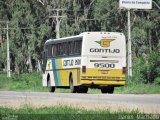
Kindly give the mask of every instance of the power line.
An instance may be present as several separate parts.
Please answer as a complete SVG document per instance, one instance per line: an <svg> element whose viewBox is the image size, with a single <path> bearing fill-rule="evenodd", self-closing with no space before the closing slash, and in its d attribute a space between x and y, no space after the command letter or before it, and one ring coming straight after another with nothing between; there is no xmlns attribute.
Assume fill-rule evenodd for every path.
<svg viewBox="0 0 160 120"><path fill-rule="evenodd" d="M33 29L31 28L19 28L20 29ZM8 28L9 29L13 30L18 28ZM1 28L0 29L8 30L7 29L7 28ZM37 29L37 28L36 27L36 29Z"/></svg>
<svg viewBox="0 0 160 120"><path fill-rule="evenodd" d="M60 38L60 29L59 31L60 27L60 23L62 19L63 18L67 16L63 16L59 15L60 11L64 11L66 9L49 9L50 12L54 12L55 10L56 14L57 15L50 15L49 18L54 18L56 21L56 38Z"/></svg>
<svg viewBox="0 0 160 120"><path fill-rule="evenodd" d="M160 11L160 6L154 1L152 1L156 6Z"/></svg>

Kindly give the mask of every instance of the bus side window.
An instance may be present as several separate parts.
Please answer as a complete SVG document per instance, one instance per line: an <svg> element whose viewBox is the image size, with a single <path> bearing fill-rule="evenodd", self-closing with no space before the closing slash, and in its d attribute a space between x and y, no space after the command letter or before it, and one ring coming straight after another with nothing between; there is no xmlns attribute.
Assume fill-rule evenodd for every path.
<svg viewBox="0 0 160 120"><path fill-rule="evenodd" d="M57 56L60 56L60 44L57 44Z"/></svg>
<svg viewBox="0 0 160 120"><path fill-rule="evenodd" d="M69 50L68 47L68 43L64 43L64 55L68 55Z"/></svg>
<svg viewBox="0 0 160 120"><path fill-rule="evenodd" d="M55 52L57 52L56 47L56 45L52 45L52 57L56 57L57 53Z"/></svg>
<svg viewBox="0 0 160 120"><path fill-rule="evenodd" d="M47 52L48 50L47 54L48 52L47 56L48 58L51 57L51 45L47 45Z"/></svg>
<svg viewBox="0 0 160 120"><path fill-rule="evenodd" d="M76 41L75 44L75 54L80 55L81 53L81 47L82 41L80 40L78 41Z"/></svg>
<svg viewBox="0 0 160 120"><path fill-rule="evenodd" d="M61 45L61 55L64 56L65 55L64 51L65 53L64 44L63 42Z"/></svg>
<svg viewBox="0 0 160 120"><path fill-rule="evenodd" d="M62 51L63 54L61 55L66 56L67 55L66 52L66 44L65 41L62 45L62 47L63 53Z"/></svg>
<svg viewBox="0 0 160 120"><path fill-rule="evenodd" d="M73 55L74 48L73 44L74 46L73 42L69 42L69 55Z"/></svg>
<svg viewBox="0 0 160 120"><path fill-rule="evenodd" d="M60 56L63 56L63 43L60 43Z"/></svg>
<svg viewBox="0 0 160 120"><path fill-rule="evenodd" d="M81 39L78 43L78 53L81 54L82 45L82 41Z"/></svg>

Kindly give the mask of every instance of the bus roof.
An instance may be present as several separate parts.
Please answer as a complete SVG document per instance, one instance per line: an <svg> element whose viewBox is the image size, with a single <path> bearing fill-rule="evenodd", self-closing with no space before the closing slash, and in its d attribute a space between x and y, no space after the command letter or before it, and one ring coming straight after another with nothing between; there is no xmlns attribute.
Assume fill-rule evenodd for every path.
<svg viewBox="0 0 160 120"><path fill-rule="evenodd" d="M50 39L45 42L45 44L49 44L56 43L64 41L70 41L74 39L74 40L78 40L82 38L84 35L89 34L95 33L106 34L118 34L125 35L123 33L117 32L84 32L80 34L75 36L66 37L55 39Z"/></svg>
<svg viewBox="0 0 160 120"><path fill-rule="evenodd" d="M53 42L55 43L56 41L57 43L60 42L69 40L73 40L73 39L77 40L83 37L82 35L77 35L75 36L66 37L62 38L54 39L50 39L45 42L45 44L49 44Z"/></svg>

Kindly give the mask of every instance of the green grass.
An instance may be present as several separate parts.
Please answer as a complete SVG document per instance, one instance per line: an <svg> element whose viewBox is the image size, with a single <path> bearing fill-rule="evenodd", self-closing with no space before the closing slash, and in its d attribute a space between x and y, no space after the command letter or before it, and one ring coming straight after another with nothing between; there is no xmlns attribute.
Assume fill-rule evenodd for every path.
<svg viewBox="0 0 160 120"><path fill-rule="evenodd" d="M24 73L20 75L12 74L11 78L7 78L7 75L5 74L0 74L0 91L29 91L48 92L48 88L47 87L43 87L42 84L42 75L39 73ZM59 93L70 93L70 89L66 89L56 88L56 92ZM99 89L89 89L88 93L101 93Z"/></svg>
<svg viewBox="0 0 160 120"><path fill-rule="evenodd" d="M117 87L115 91L115 93L119 93L132 94L160 94L160 86L155 84L148 84L133 82L129 82L128 84L122 87Z"/></svg>
<svg viewBox="0 0 160 120"><path fill-rule="evenodd" d="M41 73L25 73L20 75L12 74L11 78L7 78L6 75L7 74L0 74L0 90L3 91L1 90L17 91L48 91L48 89L44 87L42 87L42 78L40 74Z"/></svg>
<svg viewBox="0 0 160 120"><path fill-rule="evenodd" d="M89 110L82 108L76 108L68 106L63 106L47 107L35 108L28 106L26 106L22 108L5 108L1 107L0 110L0 116L3 120L6 117L13 117L24 120L47 120L51 119L60 120L97 120L115 120L122 116L124 116L128 115L132 116L136 118L137 113L138 114L143 114L137 111L129 111L127 112L123 111L115 112L111 111L108 109L101 110L99 109L93 110Z"/></svg>
<svg viewBox="0 0 160 120"><path fill-rule="evenodd" d="M42 86L42 75L39 73L24 73L20 75L12 74L11 78L7 78L7 75L1 73L0 76L0 91L27 91L48 92L48 90L47 88ZM127 85L123 86L124 87L119 87L115 88L115 92L113 93L119 93L136 94L159 94L160 92L160 85L150 84L145 84L132 81L128 81ZM68 93L71 91L68 89L63 89L57 88L56 91L58 93ZM101 93L101 90L99 89L89 89L88 93Z"/></svg>

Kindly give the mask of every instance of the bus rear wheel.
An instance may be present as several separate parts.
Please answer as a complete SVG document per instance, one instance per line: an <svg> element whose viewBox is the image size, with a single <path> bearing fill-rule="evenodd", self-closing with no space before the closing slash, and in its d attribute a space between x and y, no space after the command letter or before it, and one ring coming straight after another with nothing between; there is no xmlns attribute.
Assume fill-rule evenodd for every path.
<svg viewBox="0 0 160 120"><path fill-rule="evenodd" d="M114 86L105 86L107 87L102 87L101 90L102 94L103 93L113 94L114 90Z"/></svg>
<svg viewBox="0 0 160 120"><path fill-rule="evenodd" d="M55 87L53 86L51 86L51 81L49 79L47 82L47 85L49 92L55 92Z"/></svg>
<svg viewBox="0 0 160 120"><path fill-rule="evenodd" d="M69 80L69 84L71 93L76 93L77 91L77 87L75 85L74 87L73 80L72 76L70 76Z"/></svg>

